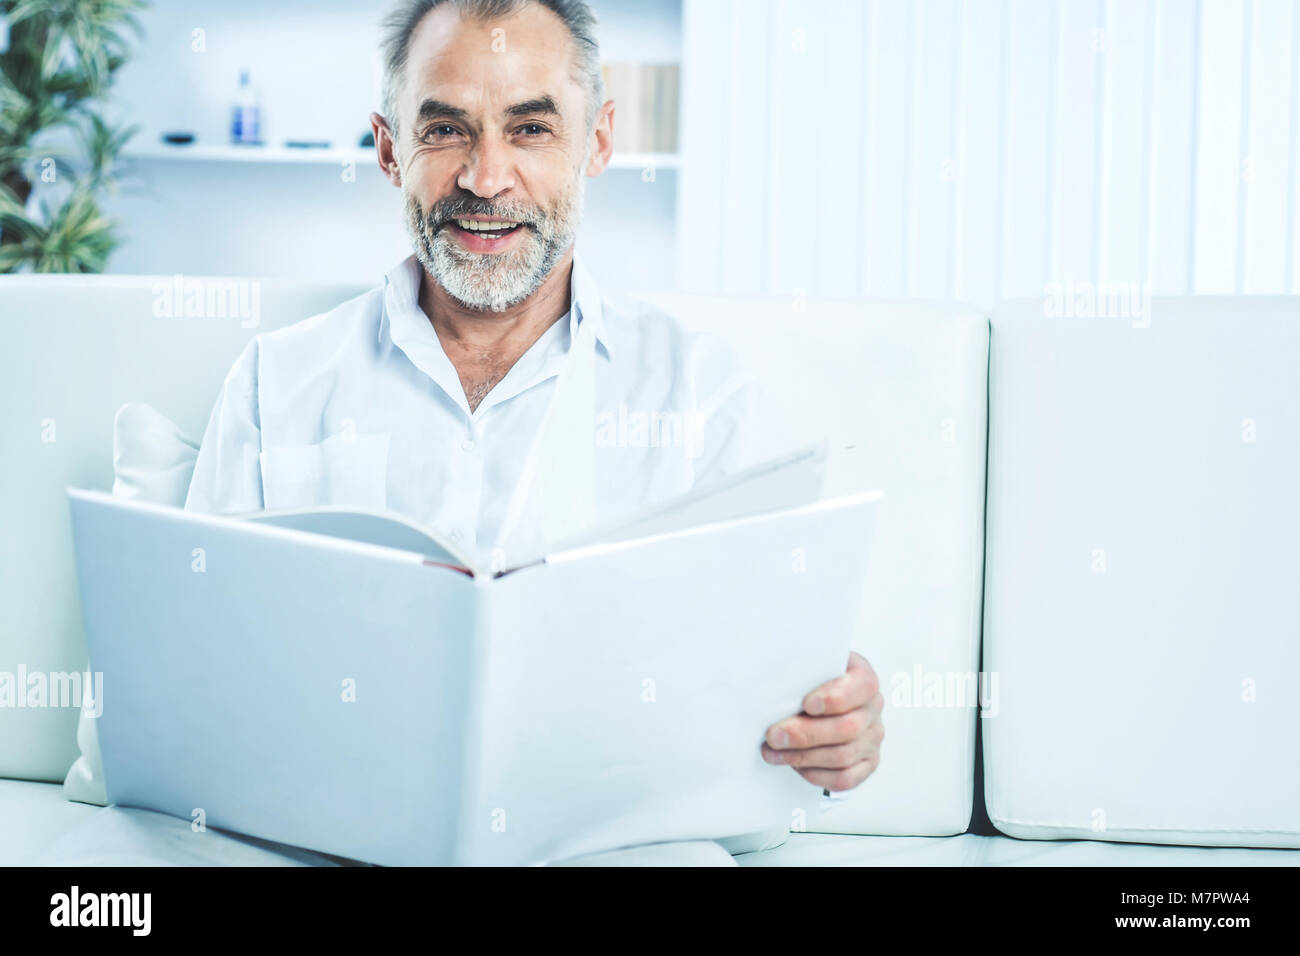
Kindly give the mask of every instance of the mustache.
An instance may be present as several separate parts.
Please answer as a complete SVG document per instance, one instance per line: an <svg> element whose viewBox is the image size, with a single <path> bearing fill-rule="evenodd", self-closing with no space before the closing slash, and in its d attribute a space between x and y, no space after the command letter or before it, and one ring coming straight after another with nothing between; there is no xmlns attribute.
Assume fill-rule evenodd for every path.
<svg viewBox="0 0 1300 956"><path fill-rule="evenodd" d="M424 215L424 219L431 232L436 232L454 220L474 216L480 216L517 222L521 225L536 230L546 221L546 214L539 209L518 204L507 203L501 204L478 198L453 197L436 201Z"/></svg>

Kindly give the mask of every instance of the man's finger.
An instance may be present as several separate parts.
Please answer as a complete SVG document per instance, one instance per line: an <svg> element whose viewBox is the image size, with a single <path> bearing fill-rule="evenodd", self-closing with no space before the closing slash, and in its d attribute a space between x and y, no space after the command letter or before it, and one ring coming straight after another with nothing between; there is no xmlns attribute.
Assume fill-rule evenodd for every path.
<svg viewBox="0 0 1300 956"><path fill-rule="evenodd" d="M794 750L776 750L764 744L762 750L763 759L769 763L800 768L837 770L850 767L866 759L874 753L878 753L884 734L883 725L877 721L861 736L845 744Z"/></svg>
<svg viewBox="0 0 1300 956"><path fill-rule="evenodd" d="M878 721L884 699L878 695L867 704L845 714L824 717L794 716L781 721L769 728L765 737L766 743L775 750L804 749L812 747L831 746L848 743L862 735L870 726Z"/></svg>
<svg viewBox="0 0 1300 956"><path fill-rule="evenodd" d="M806 696L802 703L803 712L813 716L844 714L864 705L880 690L877 676L865 658L853 651L849 657L846 673L821 685Z"/></svg>
<svg viewBox="0 0 1300 956"><path fill-rule="evenodd" d="M836 770L818 769L796 769L797 773L806 780L814 785L833 792L853 789L869 776L879 764L879 752L850 767Z"/></svg>

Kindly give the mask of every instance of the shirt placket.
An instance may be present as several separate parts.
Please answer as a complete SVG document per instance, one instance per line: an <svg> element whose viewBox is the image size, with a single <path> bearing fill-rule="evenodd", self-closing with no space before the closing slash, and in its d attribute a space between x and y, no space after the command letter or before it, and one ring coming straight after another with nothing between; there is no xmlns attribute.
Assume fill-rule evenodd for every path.
<svg viewBox="0 0 1300 956"><path fill-rule="evenodd" d="M443 503L439 510L452 517L450 526L444 529L454 543L470 549L477 549L478 522L484 487L483 420L466 417L456 434L451 435L450 447L446 449L446 460L452 464L448 470L449 480L436 493L442 497Z"/></svg>

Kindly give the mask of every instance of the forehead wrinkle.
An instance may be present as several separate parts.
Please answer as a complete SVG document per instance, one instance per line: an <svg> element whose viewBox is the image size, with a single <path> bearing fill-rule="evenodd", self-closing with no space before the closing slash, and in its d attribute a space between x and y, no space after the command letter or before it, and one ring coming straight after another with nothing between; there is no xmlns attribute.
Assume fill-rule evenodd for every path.
<svg viewBox="0 0 1300 956"><path fill-rule="evenodd" d="M585 105L585 87L581 77L575 75L571 65L572 42L566 35L562 44L564 54L557 56L552 44L522 47L511 45L503 52L490 51L490 33L479 32L490 25L472 25L462 21L439 19L436 12L422 24L412 45L406 71L407 103L414 101L415 109L426 99L440 100L471 115L479 111L486 96L492 104L507 103L500 111L504 116L509 106L549 96L561 117L571 98L565 94L575 92L584 102L575 108L582 112Z"/></svg>
<svg viewBox="0 0 1300 956"><path fill-rule="evenodd" d="M440 115L456 119L476 128L497 118L504 120L529 115L547 115L556 120L561 127L567 125L563 97L521 85L515 85L503 91L487 89L475 82L431 84L427 93L422 96L415 108L417 123ZM434 109L439 105L446 109Z"/></svg>

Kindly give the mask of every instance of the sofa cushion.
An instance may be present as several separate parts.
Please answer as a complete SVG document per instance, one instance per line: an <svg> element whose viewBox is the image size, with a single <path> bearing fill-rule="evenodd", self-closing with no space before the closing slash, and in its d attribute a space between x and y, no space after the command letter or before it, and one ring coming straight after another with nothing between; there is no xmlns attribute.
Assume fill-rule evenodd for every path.
<svg viewBox="0 0 1300 956"><path fill-rule="evenodd" d="M846 833L945 835L964 832L971 818L982 575L988 325L984 314L964 306L911 302L881 302L645 295L691 327L722 336L765 385L785 419L780 425L801 439L831 438L826 495L876 488L884 490L863 592L864 628L853 644L877 670L885 699L884 722L887 730L880 767L863 786L807 815L806 829Z"/></svg>
<svg viewBox="0 0 1300 956"><path fill-rule="evenodd" d="M184 505L199 449L199 442L183 433L178 425L161 412L142 402L129 402L117 410L113 425L114 477L112 492L115 496L180 507Z"/></svg>
<svg viewBox="0 0 1300 956"><path fill-rule="evenodd" d="M68 802L59 784L0 779L0 866L29 865L44 850L65 833L91 818L98 808Z"/></svg>
<svg viewBox="0 0 1300 956"><path fill-rule="evenodd" d="M49 842L30 858L30 865L75 867L98 866L130 867L143 866L335 866L352 862L293 847L209 828L195 829L192 821L140 809L111 807L91 809L91 815L79 821Z"/></svg>
<svg viewBox="0 0 1300 956"><path fill-rule="evenodd" d="M987 808L992 824L1011 836L1239 846L1300 847L1300 778L1295 757L1300 704L1290 677L1300 672L1300 603L1296 551L1300 536L1300 406L1295 394L1300 358L1300 298L1156 298L1145 317L1048 318L1039 299L1003 305L993 317L991 370L984 667L998 677L997 715L983 721Z"/></svg>
<svg viewBox="0 0 1300 956"><path fill-rule="evenodd" d="M736 857L737 864L748 867L779 866L1103 866L1107 867L1300 866L1300 850L1216 848L1114 843L1080 840L1050 841L1021 840L1009 837L966 834L943 838L879 837L801 833L792 835L781 848Z"/></svg>
<svg viewBox="0 0 1300 956"><path fill-rule="evenodd" d="M63 781L63 791L68 800L104 807L107 802L102 756L99 743L98 726L99 711L97 707L87 707L82 710L77 729L78 755Z"/></svg>
<svg viewBox="0 0 1300 956"><path fill-rule="evenodd" d="M110 866L249 866L270 867L366 865L295 847L213 829L196 829L191 821L141 809L116 807L97 809L70 804L58 799L56 786L0 780L0 813L11 807L38 823L39 837L13 862L43 866L87 867ZM553 863L557 866L735 866L733 858L717 843L706 841L686 841L627 848ZM25 802L7 801L5 787L28 788ZM81 813L52 813L54 804L80 809ZM12 861L0 856L0 864Z"/></svg>
<svg viewBox="0 0 1300 956"><path fill-rule="evenodd" d="M736 861L719 843L708 841L682 841L625 848L551 863L550 866L585 867L736 867Z"/></svg>
<svg viewBox="0 0 1300 956"><path fill-rule="evenodd" d="M235 280L134 276L23 276L0 276L0 331L6 346L0 365L0 400L11 426L0 430L0 461L22 465L7 468L0 514L0 673L68 674L86 667L65 487L70 486L108 490L112 481L112 429L114 412L126 401L141 401L166 411L187 435L201 435L223 378L250 336L326 310L362 290L353 287L288 280ZM80 700L69 707L0 708L0 777L62 781L77 754L75 739Z"/></svg>

